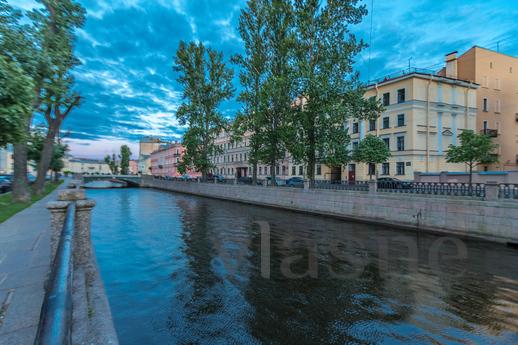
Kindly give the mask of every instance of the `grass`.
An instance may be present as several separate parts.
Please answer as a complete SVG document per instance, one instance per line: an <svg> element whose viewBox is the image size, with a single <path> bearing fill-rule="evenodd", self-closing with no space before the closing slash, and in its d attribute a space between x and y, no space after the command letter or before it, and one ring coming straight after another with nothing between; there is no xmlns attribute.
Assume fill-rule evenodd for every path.
<svg viewBox="0 0 518 345"><path fill-rule="evenodd" d="M17 213L25 209L46 196L56 189L63 182L62 180L57 182L47 182L45 186L44 191L41 195L37 196L33 195L30 202L25 203L21 203L13 202L11 193L5 194L0 194L0 223L2 223Z"/></svg>

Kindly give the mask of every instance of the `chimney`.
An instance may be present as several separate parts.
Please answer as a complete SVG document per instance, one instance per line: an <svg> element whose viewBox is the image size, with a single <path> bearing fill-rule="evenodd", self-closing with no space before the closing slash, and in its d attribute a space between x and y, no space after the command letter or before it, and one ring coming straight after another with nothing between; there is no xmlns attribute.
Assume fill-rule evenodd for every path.
<svg viewBox="0 0 518 345"><path fill-rule="evenodd" d="M457 67L457 50L446 55L445 59L446 63L446 77L457 79L458 78Z"/></svg>

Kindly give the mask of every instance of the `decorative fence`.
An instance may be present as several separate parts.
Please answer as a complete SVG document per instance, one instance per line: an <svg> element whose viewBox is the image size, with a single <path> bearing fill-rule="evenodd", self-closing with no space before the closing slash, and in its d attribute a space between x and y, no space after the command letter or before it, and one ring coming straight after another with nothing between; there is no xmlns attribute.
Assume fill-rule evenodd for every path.
<svg viewBox="0 0 518 345"><path fill-rule="evenodd" d="M346 190L359 191L368 191L369 187L368 182L364 181L357 181L353 182L345 181L341 181L319 180L315 180L313 188L318 189Z"/></svg>
<svg viewBox="0 0 518 345"><path fill-rule="evenodd" d="M470 185L466 183L447 183L425 182L410 182L408 183L403 183L391 185L378 184L377 191L382 192L417 194L453 196L474 197L481 198L485 197L485 184L474 184Z"/></svg>
<svg viewBox="0 0 518 345"><path fill-rule="evenodd" d="M508 199L518 199L518 184L500 184L499 189L499 198Z"/></svg>

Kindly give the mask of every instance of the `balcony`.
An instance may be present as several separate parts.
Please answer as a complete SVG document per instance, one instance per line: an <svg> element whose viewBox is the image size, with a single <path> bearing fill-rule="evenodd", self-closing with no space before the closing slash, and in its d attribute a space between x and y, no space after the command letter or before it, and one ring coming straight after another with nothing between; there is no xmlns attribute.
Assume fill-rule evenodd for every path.
<svg viewBox="0 0 518 345"><path fill-rule="evenodd" d="M488 128L481 130L480 133L488 136L494 138L498 136L498 130L494 129L486 129Z"/></svg>

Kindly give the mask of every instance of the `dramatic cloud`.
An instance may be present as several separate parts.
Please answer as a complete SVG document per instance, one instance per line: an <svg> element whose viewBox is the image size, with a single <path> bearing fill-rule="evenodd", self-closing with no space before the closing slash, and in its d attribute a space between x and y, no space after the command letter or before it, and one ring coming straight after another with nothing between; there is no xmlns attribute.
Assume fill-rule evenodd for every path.
<svg viewBox="0 0 518 345"><path fill-rule="evenodd" d="M176 76L172 69L173 56L180 41L197 40L224 52L227 59L243 49L237 28L240 11L246 0L78 0L88 11L85 27L77 32L76 52L83 64L74 71L78 89L85 100L80 108L73 112L64 125L64 130L68 132L73 154L97 158L117 150L122 142L135 143L143 136L152 135L171 140L179 140L185 130L178 123L174 115L181 102L181 92L175 80ZM518 41L511 38L518 36L518 28L515 23L518 13L518 2L502 0L464 0L452 1L438 0L374 0L372 23L372 45L357 57L357 65L363 80L373 79L411 66L436 70L440 68L445 53L455 50L464 51L474 45L480 45L510 54L518 56ZM360 38L369 43L371 18L369 14L362 23L351 30ZM237 101L228 101L220 109L227 117L232 117L239 108ZM14 5L26 10L38 5L30 0L13 0ZM365 2L370 11L371 0Z"/></svg>

